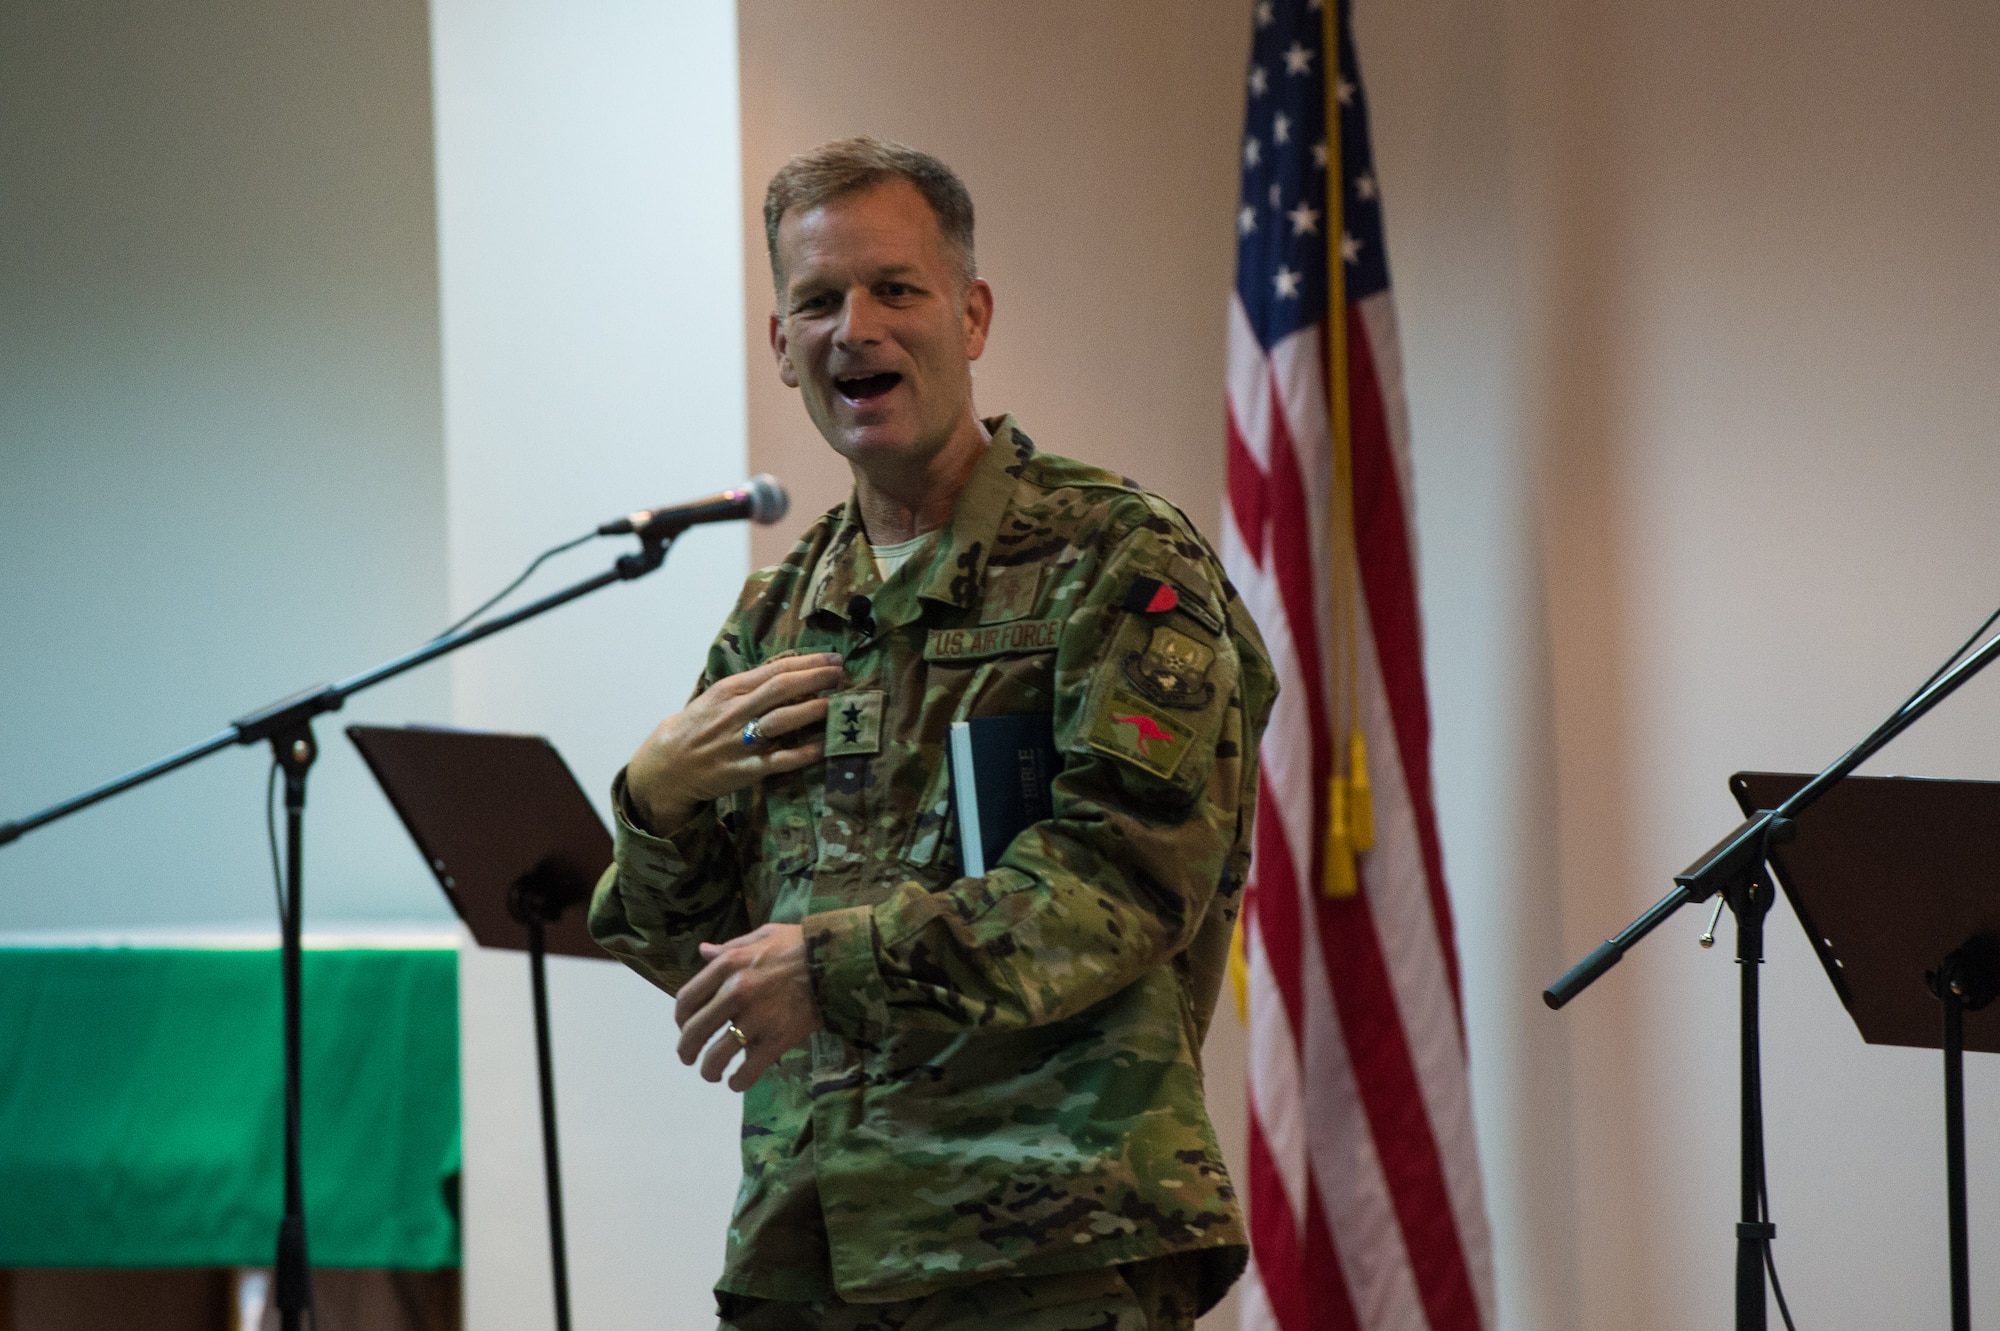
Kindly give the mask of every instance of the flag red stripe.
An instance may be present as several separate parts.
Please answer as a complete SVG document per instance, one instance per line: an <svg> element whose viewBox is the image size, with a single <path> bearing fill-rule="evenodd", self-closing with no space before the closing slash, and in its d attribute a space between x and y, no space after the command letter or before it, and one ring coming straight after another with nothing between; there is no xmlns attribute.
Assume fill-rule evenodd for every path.
<svg viewBox="0 0 2000 1331"><path fill-rule="evenodd" d="M1305 1288L1316 1317L1311 1324L1312 1331L1359 1331L1360 1325L1326 1218L1326 1207L1309 1177L1305 1241Z"/></svg>
<svg viewBox="0 0 2000 1331"><path fill-rule="evenodd" d="M1304 1030L1305 1006L1301 975L1302 942L1305 937L1298 905L1298 884L1280 818L1260 810L1253 829L1254 845L1251 880L1246 892L1246 928L1255 929L1271 975L1287 1013L1288 1027L1295 1037ZM1269 784L1268 772L1260 770L1260 781Z"/></svg>
<svg viewBox="0 0 2000 1331"><path fill-rule="evenodd" d="M1282 1202L1286 1192L1253 1106L1248 1121L1248 1173L1252 1197L1276 1199L1276 1205L1252 1206L1250 1218L1251 1240L1259 1273L1272 1313L1282 1331L1313 1331L1307 1304L1298 1233L1289 1207Z"/></svg>
<svg viewBox="0 0 2000 1331"><path fill-rule="evenodd" d="M1443 1168L1366 893L1345 899L1316 900L1317 932L1355 1080L1401 1229L1420 1297L1434 1328L1478 1327L1477 1310Z"/></svg>
<svg viewBox="0 0 2000 1331"><path fill-rule="evenodd" d="M1404 499L1390 444L1390 436L1372 348L1357 306L1347 311L1353 487L1359 567L1383 678L1423 858L1432 915L1464 1036L1462 986L1452 916L1446 890L1433 799L1430 753L1431 729L1425 689L1417 586Z"/></svg>
<svg viewBox="0 0 2000 1331"><path fill-rule="evenodd" d="M1227 412L1227 449L1226 453L1227 501L1231 506L1238 532L1252 558L1262 565L1266 560L1268 535L1266 527L1269 511L1269 500L1266 476L1244 442L1234 410Z"/></svg>
<svg viewBox="0 0 2000 1331"><path fill-rule="evenodd" d="M1314 791L1322 790L1331 768L1331 732L1325 688L1326 673L1321 655L1320 621L1311 520L1306 508L1307 486L1274 379L1270 382L1273 401L1269 455L1270 549L1267 567L1277 583L1302 681L1307 689L1306 705L1312 746L1310 767ZM1323 815L1316 799L1310 872L1315 882L1321 877Z"/></svg>

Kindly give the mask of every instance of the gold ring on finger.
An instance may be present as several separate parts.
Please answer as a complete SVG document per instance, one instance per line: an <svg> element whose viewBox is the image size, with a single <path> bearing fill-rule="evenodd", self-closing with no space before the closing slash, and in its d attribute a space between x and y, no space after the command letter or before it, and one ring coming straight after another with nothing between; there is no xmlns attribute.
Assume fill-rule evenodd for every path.
<svg viewBox="0 0 2000 1331"><path fill-rule="evenodd" d="M727 1031L738 1043L740 1048L747 1049L750 1039L737 1024L732 1021L727 1024Z"/></svg>

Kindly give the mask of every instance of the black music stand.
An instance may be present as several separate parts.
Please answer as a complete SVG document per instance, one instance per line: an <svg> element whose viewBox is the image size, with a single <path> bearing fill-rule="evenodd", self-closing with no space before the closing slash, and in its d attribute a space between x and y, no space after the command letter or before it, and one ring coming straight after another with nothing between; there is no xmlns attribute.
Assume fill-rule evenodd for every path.
<svg viewBox="0 0 2000 1331"><path fill-rule="evenodd" d="M530 958L554 1298L558 1331L571 1331L544 958L546 952L603 959L606 953L589 937L583 909L599 876L612 860L611 838L558 752L545 738L442 728L352 726L347 730L457 912L481 947L526 949Z"/></svg>
<svg viewBox="0 0 2000 1331"><path fill-rule="evenodd" d="M1797 816L1797 839L1770 849L1770 861L1834 988L1867 1043L1942 1049L1944 1058L1951 1300L1954 1331L1970 1327L1963 1074L1963 1050L2000 1053L2000 1007L1987 1006L2000 991L2000 803L2000 783L1899 777L1848 777ZM1799 774L1738 772L1729 785L1745 815L1778 807L1812 778Z"/></svg>

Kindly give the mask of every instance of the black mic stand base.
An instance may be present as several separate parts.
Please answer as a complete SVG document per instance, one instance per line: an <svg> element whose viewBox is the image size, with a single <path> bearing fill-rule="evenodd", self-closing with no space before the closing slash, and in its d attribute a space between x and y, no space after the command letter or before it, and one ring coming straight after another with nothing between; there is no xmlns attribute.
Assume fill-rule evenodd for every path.
<svg viewBox="0 0 2000 1331"><path fill-rule="evenodd" d="M1963 1073L1963 1013L1983 1008L2000 994L2000 944L1985 936L1971 940L1945 958L1937 971L1925 976L1940 1001L1946 1121L1947 1194L1951 1320L1952 1331L1970 1331L1969 1240L1967 1201L1965 1113Z"/></svg>
<svg viewBox="0 0 2000 1331"><path fill-rule="evenodd" d="M1735 1276L1737 1331L1765 1331L1767 1323L1766 1270L1769 1244L1776 1231L1763 1214L1764 1139L1761 1092L1760 971L1762 962L1764 924L1775 895L1767 875L1760 872L1740 881L1725 896L1737 922L1737 959L1740 969L1740 1197Z"/></svg>
<svg viewBox="0 0 2000 1331"><path fill-rule="evenodd" d="M552 1061L552 1049L545 974L545 923L560 917L563 902L541 889L533 875L516 884L509 901L510 912L526 926L536 1042L540 1116L543 1145L552 1283L557 1331L571 1331L565 1231L560 1175Z"/></svg>

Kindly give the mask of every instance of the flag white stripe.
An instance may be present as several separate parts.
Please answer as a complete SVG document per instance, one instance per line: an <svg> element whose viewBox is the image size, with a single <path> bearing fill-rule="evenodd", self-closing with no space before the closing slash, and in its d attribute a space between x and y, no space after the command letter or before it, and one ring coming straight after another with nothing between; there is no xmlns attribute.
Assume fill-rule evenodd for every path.
<svg viewBox="0 0 2000 1331"><path fill-rule="evenodd" d="M1473 1252L1488 1248L1482 1186L1474 1153L1463 1148L1473 1141L1469 1080L1459 1016L1429 894L1429 884L1400 748L1396 743L1372 627L1362 619L1362 719L1369 746L1371 775L1375 785L1376 847L1361 860L1361 876L1392 985L1395 1004L1416 1073L1461 1243L1471 1264Z"/></svg>
<svg viewBox="0 0 2000 1331"><path fill-rule="evenodd" d="M1306 1009L1303 1061L1309 1106L1307 1117L1313 1173L1356 1313L1365 1328L1424 1328L1426 1322L1391 1193L1367 1116L1361 1110L1360 1094L1318 938L1311 933L1304 941L1300 981ZM1294 882L1304 919L1313 919L1317 884Z"/></svg>

